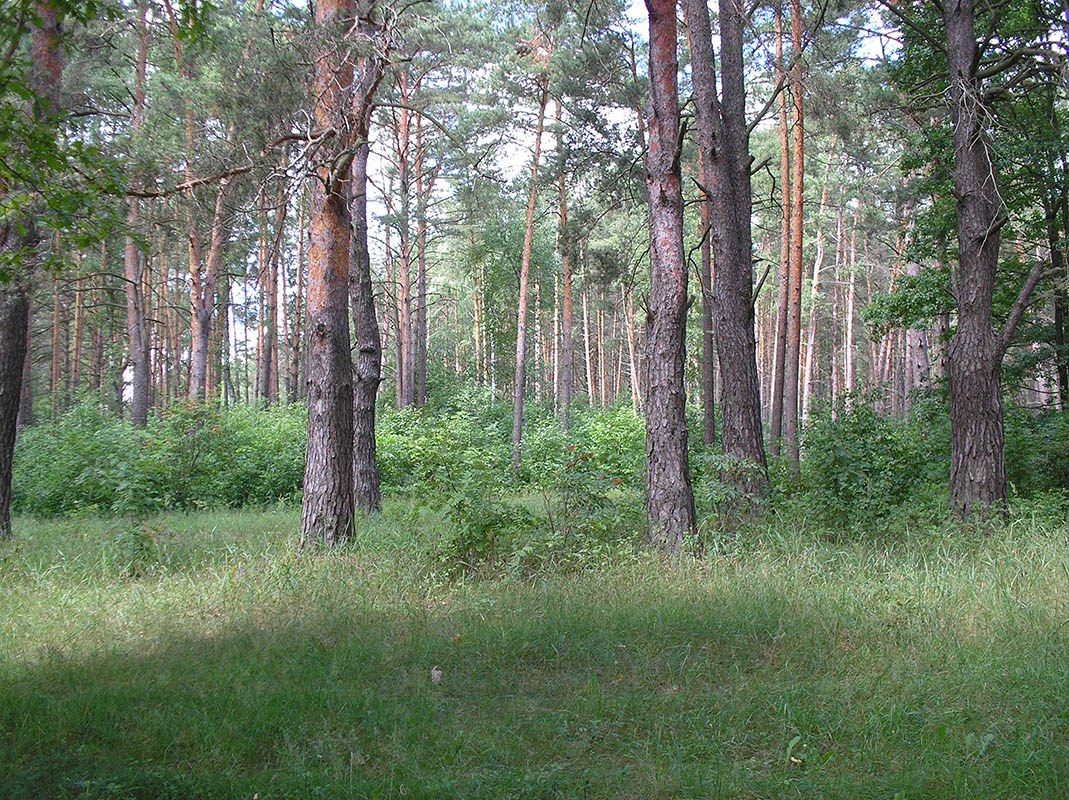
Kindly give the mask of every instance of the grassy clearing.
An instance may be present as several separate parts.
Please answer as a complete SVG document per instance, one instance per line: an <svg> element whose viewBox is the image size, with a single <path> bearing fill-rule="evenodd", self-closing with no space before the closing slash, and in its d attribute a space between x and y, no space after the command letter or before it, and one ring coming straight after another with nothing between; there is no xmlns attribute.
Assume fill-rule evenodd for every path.
<svg viewBox="0 0 1069 800"><path fill-rule="evenodd" d="M343 552L295 555L296 511L204 513L159 517L136 526L117 520L18 521L16 543L0 550L0 798L366 798L1063 798L1069 795L1069 544L1066 527L1025 520L987 534L954 532L899 537L891 544L836 543L780 523L709 548L705 558L669 564L629 551L614 565L519 576L443 578L428 555L442 523L432 514L396 501ZM429 679L435 663L445 672L438 686Z"/></svg>

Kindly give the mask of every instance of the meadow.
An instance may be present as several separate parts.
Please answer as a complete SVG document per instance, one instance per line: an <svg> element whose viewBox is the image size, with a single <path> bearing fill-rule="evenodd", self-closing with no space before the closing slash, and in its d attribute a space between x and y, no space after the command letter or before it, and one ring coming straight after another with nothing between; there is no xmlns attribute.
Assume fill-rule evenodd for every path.
<svg viewBox="0 0 1069 800"><path fill-rule="evenodd" d="M0 797L93 800L267 798L1060 798L1069 795L1069 547L1063 507L1019 501L1006 524L905 529L880 537L834 535L796 515L771 515L707 537L702 552L667 561L644 550L638 531L616 537L611 547L545 560L537 569L498 561L459 569L441 555L452 521L423 501L397 496L378 519L361 521L351 545L331 552L299 552L296 509L173 512L132 518L93 515L16 521L16 541L0 551Z"/></svg>

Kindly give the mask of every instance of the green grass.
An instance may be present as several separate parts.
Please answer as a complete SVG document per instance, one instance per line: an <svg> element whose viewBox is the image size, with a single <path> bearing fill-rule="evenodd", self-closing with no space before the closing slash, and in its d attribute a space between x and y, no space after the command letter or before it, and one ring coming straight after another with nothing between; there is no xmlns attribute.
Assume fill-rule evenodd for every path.
<svg viewBox="0 0 1069 800"><path fill-rule="evenodd" d="M375 523L363 523L352 547L326 554L295 553L297 512L225 512L154 518L135 526L119 520L16 521L16 543L0 545L0 797L6 798L401 798L1064 798L1069 796L1069 543L1065 526L1023 520L987 533L951 531L897 536L892 542L834 542L784 522L707 547L706 557L669 563L629 551L615 565L518 575L444 578L429 555L442 523L434 514L395 501ZM439 686L429 680L435 663L445 671Z"/></svg>

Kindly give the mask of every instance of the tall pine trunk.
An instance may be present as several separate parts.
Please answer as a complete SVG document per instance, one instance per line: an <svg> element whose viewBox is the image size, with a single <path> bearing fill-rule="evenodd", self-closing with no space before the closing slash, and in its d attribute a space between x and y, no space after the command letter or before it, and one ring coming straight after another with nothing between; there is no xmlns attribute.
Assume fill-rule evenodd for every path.
<svg viewBox="0 0 1069 800"><path fill-rule="evenodd" d="M367 207L367 162L370 148L366 140L357 149L352 168L352 256L349 286L356 348L353 369L353 486L356 507L365 512L378 512L381 508L381 494L376 455L375 424L377 395L381 377L381 341L375 310L368 240Z"/></svg>
<svg viewBox="0 0 1069 800"><path fill-rule="evenodd" d="M762 427L754 311L749 137L745 115L745 93L742 38L746 15L738 0L725 0L720 9L720 33L722 73L718 98L708 8L703 0L684 0L692 44L691 54L699 144L704 161L712 203L710 215L713 256L716 266L714 282L716 336L722 387L722 450L731 462L721 477L749 495L762 496L768 488Z"/></svg>
<svg viewBox="0 0 1069 800"><path fill-rule="evenodd" d="M347 194L350 164L339 165L329 160L317 170L311 183L307 313L307 374L308 422L301 524L301 546L334 545L349 538L353 528L353 371L350 353L348 298L350 263L350 232ZM314 116L317 127L323 131L342 124L348 115L353 72L352 62L337 39L328 35L315 59L313 92L315 97ZM350 26L354 5L350 0L318 0L314 21L321 32L339 36Z"/></svg>
<svg viewBox="0 0 1069 800"><path fill-rule="evenodd" d="M953 181L956 201L959 265L957 292L957 329L949 344L948 381L950 394L951 448L950 494L952 507L962 514L1006 509L1007 487L1000 378L1004 354L1031 294L1043 271L1039 262L1022 287L999 336L992 327L992 306L1001 230L1005 218L985 127L989 112L983 106L983 85L977 73L979 61L972 0L953 0L943 5L950 84L950 98L954 129L954 158Z"/></svg>
<svg viewBox="0 0 1069 800"><path fill-rule="evenodd" d="M139 226L140 216L139 200L132 196L127 198L127 212L126 216L127 232L124 244L124 280L126 300L127 335L132 372L132 379L130 407L132 424L138 428L146 425L149 402L150 384L150 370L149 345L143 294L141 290L141 260L133 234ZM145 84L148 38L146 21L147 5L142 1L138 11L138 45L130 133L135 138L144 124L146 90Z"/></svg>
<svg viewBox="0 0 1069 800"><path fill-rule="evenodd" d="M558 100L556 116L557 127L558 173L557 177L559 225L558 239L561 261L561 334L559 357L559 375L561 420L562 428L566 433L569 428L574 379L573 338L573 292L572 269L572 245L568 224L568 210L565 178L566 170L566 155L563 145L563 135L561 127L561 104Z"/></svg>
<svg viewBox="0 0 1069 800"><path fill-rule="evenodd" d="M771 407L770 412L770 432L772 452L776 455L780 454L782 432L788 315L790 292L790 244L791 222L790 147L787 117L787 92L785 83L786 77L783 60L783 32L782 7L777 0L775 12L775 72L777 83L781 85L778 101L777 121L780 147L780 172L781 222L779 283L777 296L776 327L773 366Z"/></svg>
<svg viewBox="0 0 1069 800"><path fill-rule="evenodd" d="M680 552L684 537L697 529L688 460L684 373L688 273L683 245L681 173L676 150L680 124L677 82L677 24L674 0L645 0L649 15L650 63L650 115L646 181L650 212L650 294L647 327L646 427L648 543L670 552Z"/></svg>
<svg viewBox="0 0 1069 800"><path fill-rule="evenodd" d="M802 44L802 24L800 0L791 0L791 31L793 64L790 79L793 113L792 146L793 154L791 196L790 268L789 282L787 331L785 354L783 399L783 438L788 461L796 467L799 459L799 391L801 338L804 163L804 120Z"/></svg>

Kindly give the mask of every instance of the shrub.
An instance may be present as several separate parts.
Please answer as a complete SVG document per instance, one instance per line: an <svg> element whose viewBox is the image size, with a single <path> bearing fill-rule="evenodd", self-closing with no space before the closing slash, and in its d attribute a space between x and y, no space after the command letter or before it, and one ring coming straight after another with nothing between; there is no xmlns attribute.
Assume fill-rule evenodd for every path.
<svg viewBox="0 0 1069 800"><path fill-rule="evenodd" d="M59 514L90 510L137 514L157 510L269 504L298 498L303 477L305 414L303 406L281 407L266 411L241 407L221 409L213 404L180 401L156 411L141 431L104 413L90 401L77 406L54 422L21 430L16 449L13 509L36 514Z"/></svg>
<svg viewBox="0 0 1069 800"><path fill-rule="evenodd" d="M916 452L909 446L904 427L878 414L868 405L860 404L842 410L836 418L827 410L812 415L805 429L803 457L801 465L801 488L812 495L818 506L819 512L829 524L848 527L855 524L870 524L909 497L923 471Z"/></svg>

